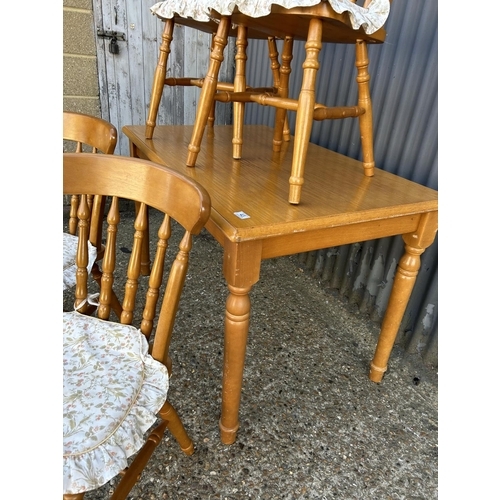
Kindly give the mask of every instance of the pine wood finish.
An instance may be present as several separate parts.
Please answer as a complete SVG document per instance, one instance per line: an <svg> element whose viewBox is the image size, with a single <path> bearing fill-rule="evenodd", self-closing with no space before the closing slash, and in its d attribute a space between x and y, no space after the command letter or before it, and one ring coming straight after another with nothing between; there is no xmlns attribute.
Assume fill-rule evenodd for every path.
<svg viewBox="0 0 500 500"><path fill-rule="evenodd" d="M114 155L118 134L115 126L103 119L89 115L73 112L63 112L63 140L75 145L74 150L77 154L84 151ZM100 286L102 274L99 264L103 257L105 248L102 242L102 235L103 213L106 200L101 196L94 196L88 195L87 200L90 211L90 219L89 240L93 246L97 248L97 256L91 272L93 278ZM71 198L70 211L68 223L68 232L73 235L77 235L77 213L80 200L80 195L73 194ZM112 293L112 307L118 317L121 313L121 307L116 297ZM93 307L88 306L89 313Z"/></svg>
<svg viewBox="0 0 500 500"><path fill-rule="evenodd" d="M165 76L166 64L174 23L186 24L206 31L216 28L213 47L206 76L203 80L192 137L188 147L186 164L192 167L196 165L205 128L210 119L215 101L234 102L233 159L242 158L242 137L244 102L251 102L274 107L277 111L272 146L274 151L279 151L284 138L288 140L288 132L284 133L287 111L296 112L295 148L289 181L288 201L292 204L300 204L306 159L313 120L359 118L359 123L365 175L373 176L375 166L373 148L372 111L369 87L368 58L367 43L382 43L385 39L385 32L383 28L368 36L362 29L353 30L347 13L337 14L328 2L321 2L315 6L287 9L275 5L268 16L253 18L240 13L237 9L232 16L221 16L213 10L211 15L220 22L198 23L180 18L166 20L164 37L154 83L148 120L147 138L152 137ZM323 43L347 43L356 45L356 58L358 94L357 106L327 107L315 101L315 85L319 67L318 57ZM245 75L247 38L269 38L270 54L276 54L272 47L273 42L278 38L285 40L282 62L283 70L273 69L275 86L273 90L247 89ZM288 86L293 39L305 41L306 56L302 65L303 71L302 85L298 99L289 99ZM234 85L226 92L219 84L218 76L228 38L236 30L237 39L235 63L236 71ZM271 56L271 68L278 61Z"/></svg>
<svg viewBox="0 0 500 500"><path fill-rule="evenodd" d="M293 140L276 153L268 147L271 128L247 124L244 129L244 142L252 145L243 159L238 161L231 159L232 126L216 126L205 134L200 152L199 165L194 169L186 166L181 154L172 154L188 144L192 136L193 126L158 126L153 140L145 139L145 126L124 126L123 131L130 141L131 156L146 158L168 166L199 181L209 192L212 200L212 209L207 228L224 249L223 271L229 290L226 305L224 363L220 428L222 442L232 444L236 438L246 344L250 318L250 290L259 279L261 260L401 234L405 242L405 252L400 261L389 303L370 370L370 380L380 382L386 369L397 332L420 266L420 256L433 241L437 230L438 195L436 191L378 169L373 177L366 176L361 162L311 144L308 153L308 181L303 187L301 205L288 204L285 196L288 190L288 174L293 158ZM246 213L250 217L241 219L235 213Z"/></svg>
<svg viewBox="0 0 500 500"><path fill-rule="evenodd" d="M106 154L113 154L116 146L118 134L116 128L110 123L100 118L80 113L64 111L63 114L63 140L75 142L75 152L82 152L85 145L90 146L93 153L100 152Z"/></svg>
<svg viewBox="0 0 500 500"><path fill-rule="evenodd" d="M120 227L119 198L137 201L140 207L136 216L134 240L131 245L132 251L130 255L126 281L122 296L122 311L119 321L124 324L132 324L136 310L136 297L140 263L141 245L148 232L146 204L159 210L165 214L164 221L158 231L158 245L149 281L149 286L139 328L149 340L154 329L154 339L151 344L150 352L155 359L165 364L171 373L171 363L168 355L173 326L187 271L193 235L199 234L210 214L210 198L206 190L196 182L176 172L144 160L104 155L64 153L63 158L64 178L64 194L82 193L78 213L79 223L78 227L79 241L77 283L75 294L75 307L83 304L87 296L87 276L86 265L88 261L86 241L88 237L90 212L87 203L87 196L95 194L112 198L107 217L107 243L103 259L103 271L97 316L103 319L109 319L116 258L116 235ZM124 499L138 480L143 469L168 428L186 454L191 455L194 450L192 441L188 436L174 408L167 400L158 414L162 421L150 434L145 444L135 457L114 492L112 499ZM166 270L165 257L171 232L170 225L173 219L183 226L185 232L169 272L167 281L162 283L162 278ZM64 495L65 499L81 499L84 495ZM162 302L158 303L162 288L165 292ZM134 176L134 182L130 182L132 171Z"/></svg>
<svg viewBox="0 0 500 500"><path fill-rule="evenodd" d="M154 75L149 109L146 121L146 137L152 139L156 125L158 112L164 86L194 86L202 89L205 79L198 77L166 77L167 65L171 44L174 38L175 25L181 25L196 29L213 35L212 51L215 46L215 36L217 32L218 25L215 21L201 22L179 17L174 18L163 20L164 26L157 64ZM254 91L273 93L274 88L251 89L247 87L244 72L246 57L246 48L248 38L267 38L266 35L253 30L248 34L248 29L244 26L236 28L230 26L228 36L233 36L237 38L237 53L235 57L235 63L236 71L234 83L216 81L216 89L222 92L220 100L227 99L228 92L241 91ZM235 144L238 144L238 131L243 125L243 118L241 112L243 105L239 103L234 106L235 122ZM214 114L215 100L213 100L207 117L207 124L212 127L214 123ZM274 64L277 64L277 51L273 56ZM237 157L239 149L235 146L234 153ZM273 67L273 76L277 68Z"/></svg>

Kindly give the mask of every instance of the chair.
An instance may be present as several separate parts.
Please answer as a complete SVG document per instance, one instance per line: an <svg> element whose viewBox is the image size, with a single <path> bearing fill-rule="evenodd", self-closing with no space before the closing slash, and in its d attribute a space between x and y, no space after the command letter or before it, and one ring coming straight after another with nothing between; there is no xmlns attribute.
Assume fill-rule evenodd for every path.
<svg viewBox="0 0 500 500"><path fill-rule="evenodd" d="M116 146L118 134L116 128L110 123L100 118L85 114L73 112L63 112L63 132L64 150L70 149L76 153L87 152L109 154L113 154ZM102 274L98 264L102 259L105 247L102 243L102 233L103 213L106 199L101 196L88 196L87 199L91 213L88 245L89 253L89 272L99 286ZM71 198L68 222L68 232L63 234L63 291L74 286L76 273L77 225L77 210L79 203L79 196L75 194ZM113 294L113 309L119 317L121 307Z"/></svg>
<svg viewBox="0 0 500 500"><path fill-rule="evenodd" d="M82 499L86 491L97 489L120 473L122 477L111 498L126 498L168 428L188 456L194 452L194 447L172 405L166 400L171 364L168 352L175 318L187 270L193 235L200 233L209 216L211 204L208 192L196 182L167 168L145 160L106 155L64 153L63 158L63 181L65 194L79 193L81 197L78 212L78 249L74 311L63 313L63 348L64 387L63 408L64 440L64 480L63 499ZM81 314L94 299L88 296L87 245L90 212L86 198L95 194L111 197L107 220L107 241L102 264L103 272L96 316ZM111 286L121 278L115 275L117 245L121 241L119 199L135 200L139 205L133 230L129 232L132 241L122 300L123 309L119 322L109 321ZM144 303L137 297L141 244L145 235L146 219L146 205L166 214L158 232L157 250ZM171 225L176 223L183 234L176 253L174 246L170 252ZM144 436L159 416L160 422L144 441ZM130 182L131 171L136 182Z"/></svg>
<svg viewBox="0 0 500 500"><path fill-rule="evenodd" d="M390 0L365 0L363 7L357 5L355 0L316 0L297 2L293 0L278 2L288 8L268 2L230 2L226 5L215 0L197 0L184 7L183 13L175 13L171 2L159 2L150 9L160 17L166 18L191 17L198 20L216 22L217 27L208 69L203 82L191 140L188 149L186 164L194 168L206 125L215 101L233 102L239 107L235 110L233 143L237 144L233 150L233 158L241 158L243 115L243 103L250 102L276 107L275 129L273 139L273 151L279 151L283 140L287 111L293 111L297 113L288 202L299 205L304 176L306 158L313 120L359 118L364 170L367 176L373 176L375 166L373 148L372 114L369 81L367 43L382 43L385 39L385 32L382 27L389 13ZM315 101L315 83L319 67L318 56L323 42L330 43L349 43L355 45L358 89L358 101L356 106L327 107ZM279 86L271 93L246 88L245 69L247 38L267 36L270 42L278 37L284 40L282 68L279 72ZM306 57L303 66L302 86L298 99L288 98L289 63L293 40L305 40ZM218 75L228 37L235 26L239 27L237 33L236 70L234 86L222 93Z"/></svg>
<svg viewBox="0 0 500 500"><path fill-rule="evenodd" d="M255 30L249 31L243 27L231 27L228 36L236 37L236 46L237 52L235 56L236 73L233 83L217 81L217 90L221 92L217 100L228 102L227 94L236 91L263 92L274 95L279 91L280 67L275 39ZM214 38L219 24L209 18L205 23L177 15L167 19L163 18L159 15L164 25L157 66L154 75L148 114L146 121L146 139L152 139L156 125L157 118L164 87L169 86L203 87L204 78L196 77L166 77L168 57L170 53L170 48L174 35L174 28L176 24L196 29L205 33L210 33ZM269 55L274 83L274 87L251 88L246 86L245 79L245 64L246 58L245 49L248 44L247 38L264 39L269 39ZM234 104L234 117L233 158L241 158L241 149L243 129L243 107L240 102ZM213 128L215 119L215 100L213 100L207 119L207 125ZM286 124L283 134L286 140L290 140L290 132ZM213 50L215 41L213 38L212 45ZM285 67L287 61L285 56Z"/></svg>

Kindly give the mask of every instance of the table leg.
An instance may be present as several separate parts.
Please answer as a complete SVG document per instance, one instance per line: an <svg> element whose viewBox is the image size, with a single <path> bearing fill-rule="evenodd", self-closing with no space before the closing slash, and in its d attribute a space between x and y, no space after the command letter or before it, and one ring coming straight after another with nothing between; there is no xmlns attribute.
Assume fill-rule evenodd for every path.
<svg viewBox="0 0 500 500"><path fill-rule="evenodd" d="M225 445L234 443L239 425L238 417L243 379L243 374L251 307L249 295L251 287L237 288L229 285L229 295L226 302L223 381L221 418L219 424L221 436L221 440Z"/></svg>
<svg viewBox="0 0 500 500"><path fill-rule="evenodd" d="M240 244L227 242L224 248L224 274L228 284L229 294L226 303L223 374L222 387L222 399L221 416L219 424L222 443L227 444L234 443L239 425L238 419L248 332L249 328L251 304L249 294L253 284L257 282L259 277L261 258L261 241L252 241Z"/></svg>
<svg viewBox="0 0 500 500"><path fill-rule="evenodd" d="M433 242L437 231L437 212L432 212L423 215L418 228L416 232L403 235L403 239L405 243L405 252L399 263L385 316L381 326L381 330L374 357L371 364L369 377L374 382L381 382L383 376L387 369L388 362L397 334L400 325L416 280L421 261L420 256Z"/></svg>

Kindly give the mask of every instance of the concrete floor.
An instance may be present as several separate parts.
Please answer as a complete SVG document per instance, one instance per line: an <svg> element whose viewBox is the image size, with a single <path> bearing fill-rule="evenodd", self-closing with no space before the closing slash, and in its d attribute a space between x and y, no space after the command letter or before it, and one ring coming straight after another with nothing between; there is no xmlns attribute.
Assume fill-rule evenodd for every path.
<svg viewBox="0 0 500 500"><path fill-rule="evenodd" d="M395 347L388 371L380 385L368 380L368 368L376 343L379 328L337 296L321 288L315 280L301 270L295 255L263 262L260 280L251 291L252 312L240 414L240 427L235 445L221 445L218 432L223 351L223 328L226 286L221 273L222 251L217 242L205 230L195 241L187 280L171 347L173 370L169 399L176 408L196 446L195 455L184 456L169 434L157 450L129 497L135 499L209 500L272 499L354 499L429 500L438 498L438 391L437 374L416 361L405 358L403 351ZM85 496L88 500L110 498L113 482Z"/></svg>

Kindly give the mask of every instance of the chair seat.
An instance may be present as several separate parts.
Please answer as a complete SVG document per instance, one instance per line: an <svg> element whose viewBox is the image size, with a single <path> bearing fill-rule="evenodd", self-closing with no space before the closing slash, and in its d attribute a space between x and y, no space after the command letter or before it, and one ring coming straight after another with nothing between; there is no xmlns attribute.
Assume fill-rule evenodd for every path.
<svg viewBox="0 0 500 500"><path fill-rule="evenodd" d="M159 2L151 7L151 11L160 18L169 19L175 15L185 18L191 18L197 21L206 22L211 20L210 14L212 9L221 15L231 15L235 10L247 16L255 18L266 16L270 14L273 5L289 9L296 7L309 7L328 1L336 13L348 12L352 27L356 30L362 27L367 34L372 34L383 26L387 19L390 9L390 0L373 0L367 8L354 4L349 0L189 0L169 0Z"/></svg>
<svg viewBox="0 0 500 500"><path fill-rule="evenodd" d="M63 291L73 287L76 283L76 272L77 268L76 263L76 259L78 240L78 236L72 235L67 233L63 233ZM90 273L97 256L97 250L89 241L88 246L89 257L87 269L88 273Z"/></svg>
<svg viewBox="0 0 500 500"><path fill-rule="evenodd" d="M64 312L63 317L63 364L64 368L63 407L63 445L64 493L79 493L97 488L107 482L127 467L127 458L138 451L144 443L144 434L156 421L156 415L166 401L169 379L166 367L148 355L148 342L142 333L135 327L107 321L75 312Z"/></svg>

